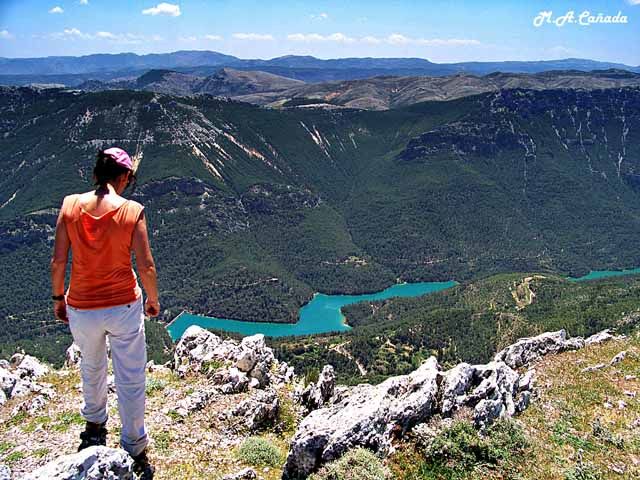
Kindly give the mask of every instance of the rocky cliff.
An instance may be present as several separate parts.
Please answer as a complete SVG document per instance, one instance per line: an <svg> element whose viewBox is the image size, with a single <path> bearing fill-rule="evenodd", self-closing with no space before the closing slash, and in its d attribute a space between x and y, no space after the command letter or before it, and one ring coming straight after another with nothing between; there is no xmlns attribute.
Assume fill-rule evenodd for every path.
<svg viewBox="0 0 640 480"><path fill-rule="evenodd" d="M157 478L256 478L275 479L324 478L327 467L362 448L378 455L371 461L383 463L378 478L398 478L398 459L413 447L426 428L441 429L454 419L466 418L482 435L491 431L493 422L513 416L530 429L527 407L553 412L560 398L549 400L548 396L556 387L552 378L555 358L561 367L576 365L581 375L606 374L621 379L625 369L638 367L638 337L625 338L605 331L588 338L569 338L563 330L521 340L497 353L493 361L483 365L460 364L445 370L432 356L409 375L392 377L377 385L364 384L351 387L336 385L332 367L326 366L317 380L306 385L290 366L277 360L261 334L245 338L240 342L221 338L198 327L190 327L176 346L173 362L164 366L149 363L147 420L152 439L151 456L158 469ZM110 444L73 455L82 420L77 413L81 400L78 370L79 351L69 348L66 368L55 370L28 355L17 354L0 364L0 478L60 479L83 478L132 478L130 459L117 448L117 422L114 395L110 400ZM617 394L609 387L606 397L596 399L606 410L637 414L635 375L624 375L624 400L613 400ZM621 462L619 454L615 463L612 455L605 459L627 473L637 471L638 464ZM600 434L609 433L607 419L600 419ZM596 361L598 356L610 356L606 363ZM357 470L349 478L359 478ZM631 443L628 452L638 448Z"/></svg>

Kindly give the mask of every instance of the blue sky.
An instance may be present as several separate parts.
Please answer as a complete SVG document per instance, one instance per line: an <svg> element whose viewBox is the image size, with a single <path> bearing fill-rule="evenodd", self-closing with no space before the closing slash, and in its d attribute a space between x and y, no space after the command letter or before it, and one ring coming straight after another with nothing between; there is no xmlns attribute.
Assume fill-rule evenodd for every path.
<svg viewBox="0 0 640 480"><path fill-rule="evenodd" d="M245 58L270 58L287 54L308 55L324 58L355 56L390 57L419 57L438 62L506 60L534 60L576 57L640 65L640 0L570 1L536 0L528 1L456 0L320 0L316 1L260 0L102 0L0 0L0 56L15 57L131 52L142 54L187 50L212 50ZM579 15L586 11L591 14L616 15L619 11L626 17L627 23L595 23L579 25ZM551 12L551 22L535 28L533 20L542 11ZM554 21L573 10L575 21L558 27Z"/></svg>

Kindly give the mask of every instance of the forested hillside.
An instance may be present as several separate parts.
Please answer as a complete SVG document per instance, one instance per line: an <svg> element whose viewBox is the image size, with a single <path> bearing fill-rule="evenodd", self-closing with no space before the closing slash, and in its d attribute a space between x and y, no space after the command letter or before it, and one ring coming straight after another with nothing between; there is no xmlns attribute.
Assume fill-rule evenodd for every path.
<svg viewBox="0 0 640 480"><path fill-rule="evenodd" d="M93 93L8 88L0 90L0 163L4 174L0 181L0 258L4 274L0 280L0 346L16 346L46 336L48 346L67 343L66 327L53 321L49 303L48 260L57 210L65 194L89 190L95 153L99 148L114 145L142 154L138 188L132 197L145 204L159 273L164 322L183 311L256 321L294 322L299 307L316 291L356 293L381 289L398 280L466 280L498 272L533 271L579 275L593 269L640 266L637 235L640 230L640 90L632 88L582 92L570 90L506 90L445 102L429 102L387 112L303 110L275 111L209 97L184 98L145 92L116 91Z"/></svg>
<svg viewBox="0 0 640 480"><path fill-rule="evenodd" d="M313 377L325 362L334 365L341 381L358 384L363 381L378 381L392 375L409 373L430 356L435 354L444 365L453 365L462 361L473 363L489 361L497 351L521 337L534 336L546 331L565 329L572 335L587 336L607 328L625 332L632 330L640 320L640 277L632 276L585 282L576 282L551 275L513 273L496 275L457 286L452 289L416 298L396 298L380 302L364 302L342 308L347 321L353 328L350 332L318 338L274 339L272 343L279 357L294 365L296 369Z"/></svg>

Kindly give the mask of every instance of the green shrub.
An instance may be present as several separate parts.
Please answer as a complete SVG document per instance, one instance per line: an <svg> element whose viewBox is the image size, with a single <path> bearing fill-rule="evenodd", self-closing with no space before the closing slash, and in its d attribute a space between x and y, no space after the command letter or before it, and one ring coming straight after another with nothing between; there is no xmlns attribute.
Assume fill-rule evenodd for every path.
<svg viewBox="0 0 640 480"><path fill-rule="evenodd" d="M310 476L308 480L384 480L389 477L386 470L382 464L380 459L372 452L363 448L358 448L348 452L339 459L325 466L316 473Z"/></svg>
<svg viewBox="0 0 640 480"><path fill-rule="evenodd" d="M240 460L248 464L256 466L265 466L278 467L284 460L284 456L280 449L267 439L260 437L248 437L241 445L238 450L237 455Z"/></svg>
<svg viewBox="0 0 640 480"><path fill-rule="evenodd" d="M152 395L157 392L164 390L167 384L167 382L163 380L152 378L148 378L146 382L146 395Z"/></svg>
<svg viewBox="0 0 640 480"><path fill-rule="evenodd" d="M598 480L602 477L597 470L592 464L588 463L580 463L575 466L565 471L565 480Z"/></svg>
<svg viewBox="0 0 640 480"><path fill-rule="evenodd" d="M467 473L487 467L493 468L498 465L508 468L510 463L528 447L528 443L520 426L514 420L498 420L482 435L478 433L471 423L464 421L456 421L449 427L442 430L424 449L424 462L422 466L423 478L437 478L442 475L446 478L464 478Z"/></svg>

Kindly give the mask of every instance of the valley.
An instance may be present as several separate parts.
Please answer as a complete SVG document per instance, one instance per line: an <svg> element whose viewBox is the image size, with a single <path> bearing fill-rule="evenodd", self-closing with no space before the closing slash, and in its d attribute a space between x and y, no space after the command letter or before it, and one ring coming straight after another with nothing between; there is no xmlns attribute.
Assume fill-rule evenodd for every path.
<svg viewBox="0 0 640 480"><path fill-rule="evenodd" d="M3 174L0 182L0 256L5 274L0 280L1 349L24 348L56 362L69 338L64 326L56 322L48 309L48 263L57 209L66 193L89 190L93 156L98 148L114 144L142 153L138 186L132 197L145 205L160 278L164 325L183 311L210 317L295 324L299 309L317 293L355 295L379 291L399 281L411 283L457 280L462 284L496 274L516 271L579 276L589 272L640 264L640 254L634 246L640 224L638 208L639 89L631 87L588 91L506 89L444 101L425 102L386 111L303 109L274 110L208 96L184 97L156 93L120 90L87 93L57 89L3 88L0 92L0 126Z"/></svg>

